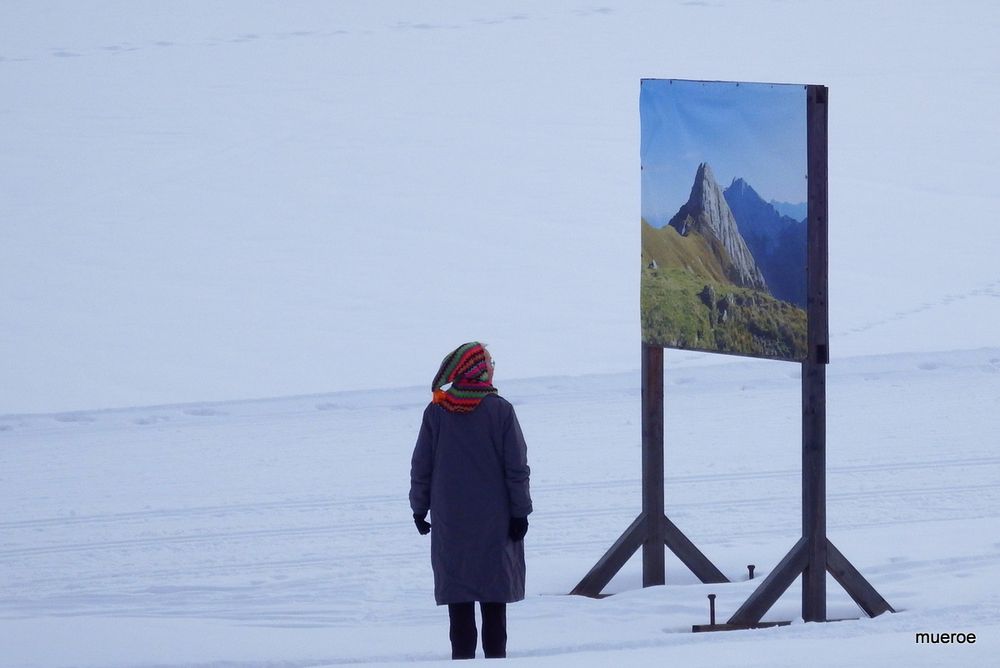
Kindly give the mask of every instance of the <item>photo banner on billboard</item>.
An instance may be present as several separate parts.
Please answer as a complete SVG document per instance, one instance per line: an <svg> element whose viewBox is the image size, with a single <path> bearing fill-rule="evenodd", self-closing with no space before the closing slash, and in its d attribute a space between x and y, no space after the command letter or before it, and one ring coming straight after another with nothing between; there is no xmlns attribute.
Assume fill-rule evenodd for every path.
<svg viewBox="0 0 1000 668"><path fill-rule="evenodd" d="M641 319L643 342L649 345L802 362L807 356L807 87L803 85L646 79L640 83L642 228Z"/></svg>

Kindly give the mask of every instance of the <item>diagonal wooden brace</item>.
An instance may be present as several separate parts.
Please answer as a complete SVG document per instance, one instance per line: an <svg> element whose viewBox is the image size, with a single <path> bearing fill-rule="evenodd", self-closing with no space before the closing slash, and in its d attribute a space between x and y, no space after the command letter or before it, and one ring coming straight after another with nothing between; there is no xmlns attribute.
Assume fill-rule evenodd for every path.
<svg viewBox="0 0 1000 668"><path fill-rule="evenodd" d="M869 617L874 617L886 612L896 612L891 606L831 542L827 539L827 570Z"/></svg>
<svg viewBox="0 0 1000 668"><path fill-rule="evenodd" d="M800 538L790 551L734 614L728 621L728 624L746 626L752 626L760 622L763 616L805 569L808 559L808 541L804 538Z"/></svg>
<svg viewBox="0 0 1000 668"><path fill-rule="evenodd" d="M601 591L645 541L647 532L645 514L640 514L611 547L569 594L580 595L597 598Z"/></svg>
<svg viewBox="0 0 1000 668"><path fill-rule="evenodd" d="M663 521L664 540L665 544L679 559L691 571L704 583L726 583L730 582L728 578L690 541L670 519L664 516Z"/></svg>

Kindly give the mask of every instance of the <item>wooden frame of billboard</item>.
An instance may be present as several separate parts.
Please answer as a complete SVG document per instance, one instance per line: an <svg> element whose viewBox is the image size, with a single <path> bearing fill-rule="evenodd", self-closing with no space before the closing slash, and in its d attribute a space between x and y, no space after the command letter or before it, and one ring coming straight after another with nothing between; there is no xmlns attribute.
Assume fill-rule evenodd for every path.
<svg viewBox="0 0 1000 668"><path fill-rule="evenodd" d="M701 631L756 627L762 618L799 575L803 576L802 615L804 621L827 621L826 600L826 572L830 573L868 616L895 611L826 536L826 366L829 362L828 291L828 89L824 86L806 86L808 197L807 287L808 351L802 366L802 537L725 624L695 627ZM641 544L643 548L643 587L665 584L663 545L671 549L703 583L721 583L729 581L664 514L663 439L663 347L643 345L642 361L642 512L571 593L596 597Z"/></svg>

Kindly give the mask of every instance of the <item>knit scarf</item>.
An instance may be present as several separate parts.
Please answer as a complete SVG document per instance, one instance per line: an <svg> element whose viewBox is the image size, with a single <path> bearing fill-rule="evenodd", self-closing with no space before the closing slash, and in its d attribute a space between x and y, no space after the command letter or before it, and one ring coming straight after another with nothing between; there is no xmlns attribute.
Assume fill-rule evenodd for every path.
<svg viewBox="0 0 1000 668"><path fill-rule="evenodd" d="M470 342L462 345L444 358L432 384L433 402L454 413L467 413L473 411L486 395L498 393L490 381L490 370L487 364L485 347L479 342ZM449 383L449 389L441 389Z"/></svg>

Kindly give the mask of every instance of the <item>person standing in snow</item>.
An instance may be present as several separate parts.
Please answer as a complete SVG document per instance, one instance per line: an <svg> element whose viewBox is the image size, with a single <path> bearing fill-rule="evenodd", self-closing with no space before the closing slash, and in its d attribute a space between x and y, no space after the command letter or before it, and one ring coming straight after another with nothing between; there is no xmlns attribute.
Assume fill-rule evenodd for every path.
<svg viewBox="0 0 1000 668"><path fill-rule="evenodd" d="M494 361L482 343L470 342L458 347L444 359L432 384L433 400L425 410L411 461L410 503L416 527L421 534L431 533L431 558L437 605L448 605L453 659L473 659L476 653L477 637L474 603L480 602L483 647L486 658L506 657L506 604L524 599L525 580L524 539L528 526L527 516L532 512L525 441L512 405L500 396L492 384ZM426 519L429 510L434 528Z"/></svg>

